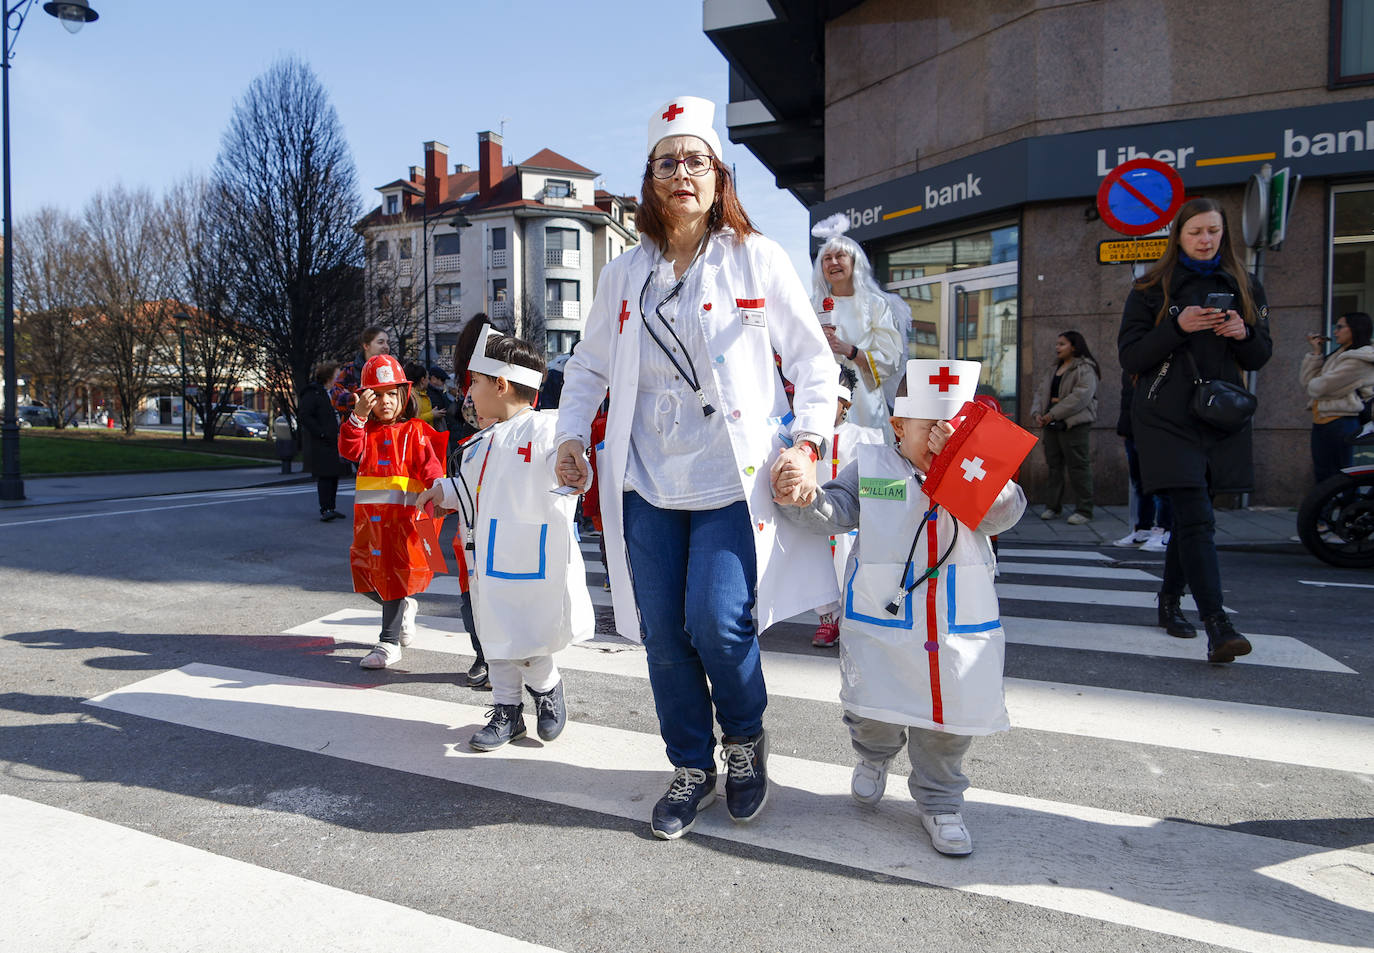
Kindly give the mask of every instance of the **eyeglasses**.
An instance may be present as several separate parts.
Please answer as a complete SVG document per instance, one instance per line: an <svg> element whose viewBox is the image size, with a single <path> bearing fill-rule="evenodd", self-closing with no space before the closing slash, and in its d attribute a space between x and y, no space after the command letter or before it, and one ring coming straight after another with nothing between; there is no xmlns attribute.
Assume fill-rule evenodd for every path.
<svg viewBox="0 0 1374 953"><path fill-rule="evenodd" d="M679 158L668 156L651 159L648 164L652 175L658 179L669 179L675 174L678 164L684 165L689 175L696 176L702 176L713 168L713 158L706 154L693 154Z"/></svg>

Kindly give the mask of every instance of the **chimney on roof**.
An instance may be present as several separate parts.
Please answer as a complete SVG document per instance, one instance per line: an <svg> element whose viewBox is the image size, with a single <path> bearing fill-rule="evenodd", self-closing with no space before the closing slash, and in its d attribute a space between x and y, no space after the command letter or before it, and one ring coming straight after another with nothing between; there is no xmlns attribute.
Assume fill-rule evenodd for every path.
<svg viewBox="0 0 1374 953"><path fill-rule="evenodd" d="M463 174L471 171L470 167L464 163L455 164L454 170L454 174Z"/></svg>
<svg viewBox="0 0 1374 953"><path fill-rule="evenodd" d="M409 181L414 184L420 184L423 179L423 172L420 166L409 166Z"/></svg>
<svg viewBox="0 0 1374 953"><path fill-rule="evenodd" d="M448 147L436 141L424 142L425 158L424 189L425 193L425 208L431 210L440 204L447 189L447 169Z"/></svg>
<svg viewBox="0 0 1374 953"><path fill-rule="evenodd" d="M490 131L478 133L479 145L479 195L482 200L487 200L501 180L502 172L502 136Z"/></svg>

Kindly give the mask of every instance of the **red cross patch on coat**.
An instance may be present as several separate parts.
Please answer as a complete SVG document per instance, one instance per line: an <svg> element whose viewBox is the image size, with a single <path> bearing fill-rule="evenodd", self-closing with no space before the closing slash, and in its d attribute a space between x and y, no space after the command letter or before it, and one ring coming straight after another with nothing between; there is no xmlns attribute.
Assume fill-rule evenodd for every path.
<svg viewBox="0 0 1374 953"><path fill-rule="evenodd" d="M619 326L618 333L623 333L623 327L625 322L630 316L627 300L622 300L622 307L618 316L619 320Z"/></svg>
<svg viewBox="0 0 1374 953"><path fill-rule="evenodd" d="M532 442L529 442L523 447L517 449L517 454L523 457L526 463L531 462L532 448Z"/></svg>

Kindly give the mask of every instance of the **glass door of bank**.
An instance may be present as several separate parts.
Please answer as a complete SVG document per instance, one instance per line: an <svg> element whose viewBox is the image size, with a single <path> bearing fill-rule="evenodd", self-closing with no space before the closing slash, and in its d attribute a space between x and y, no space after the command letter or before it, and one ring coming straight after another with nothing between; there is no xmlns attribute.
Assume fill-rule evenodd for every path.
<svg viewBox="0 0 1374 953"><path fill-rule="evenodd" d="M886 289L903 300L910 312L907 330L909 358L976 360L983 364L977 393L995 396L1008 416L1017 419L1017 347L1019 312L1017 263L1013 261L983 267L955 270L928 277L899 280L888 283ZM898 313L899 322L908 316Z"/></svg>

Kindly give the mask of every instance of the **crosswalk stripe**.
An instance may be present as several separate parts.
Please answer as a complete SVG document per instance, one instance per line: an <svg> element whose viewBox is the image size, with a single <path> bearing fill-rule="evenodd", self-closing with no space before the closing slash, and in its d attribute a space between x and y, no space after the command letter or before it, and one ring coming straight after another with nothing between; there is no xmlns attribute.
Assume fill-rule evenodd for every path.
<svg viewBox="0 0 1374 953"><path fill-rule="evenodd" d="M1075 566L1069 567L1062 564L1036 563L1004 560L999 560L998 567L1001 574L1011 574L1061 577L1067 575L1082 579L1097 579L1127 581L1146 581L1158 584L1160 576L1139 569L1106 567L1094 565Z"/></svg>
<svg viewBox="0 0 1374 953"><path fill-rule="evenodd" d="M1354 851L1330 850L1260 836L972 788L965 813L981 850L961 861L940 857L922 842L916 809L899 778L890 779L885 802L876 809L864 810L848 796L849 768L774 754L770 759L770 808L750 825L733 825L721 808L703 813L696 830L704 835L1103 921L1257 953L1305 953L1366 944L1374 921L1374 902L1366 887L1374 873L1374 857ZM148 678L88 701L97 707L616 816L642 822L668 779L659 737L577 722L547 747L529 738L484 755L468 751L465 739L484 722L483 708L384 690L363 689L197 663Z"/></svg>
<svg viewBox="0 0 1374 953"><path fill-rule="evenodd" d="M1023 584L999 582L995 585L999 601L1017 600L1022 601L1054 603L1060 606L1089 605L1155 609L1157 605L1157 593L1153 591L1137 591ZM1179 603L1185 609L1196 611L1197 607L1192 596L1184 595Z"/></svg>
<svg viewBox="0 0 1374 953"><path fill-rule="evenodd" d="M1110 562L1115 561L1113 557L1103 553L1094 551L1046 549L1034 549L999 547L998 552L998 558L1006 558L1058 559L1062 560L1100 562Z"/></svg>
<svg viewBox="0 0 1374 953"><path fill-rule="evenodd" d="M557 951L376 898L265 868L94 818L7 795L0 795L0 838L13 858L42 858L42 863L6 863L0 867L0 890L6 898L8 947L30 951L107 950L189 950L211 948L250 950L327 950L333 953L373 953L380 948L399 950L479 950L497 953L553 953Z"/></svg>
<svg viewBox="0 0 1374 953"><path fill-rule="evenodd" d="M1374 719L1361 717L1133 691L1008 678L1005 683L1007 707L1014 727L1336 770L1374 773ZM839 667L834 657L765 651L761 653L769 695L838 704L840 687ZM555 655L560 668L647 680L647 670L642 649L617 639L619 651L590 651L576 646ZM330 638L338 642L371 642L380 614L371 610L344 610L291 629L285 634ZM455 621L436 617L418 617L413 648L469 655L470 643L433 627ZM339 630L351 625L359 629L356 639Z"/></svg>

